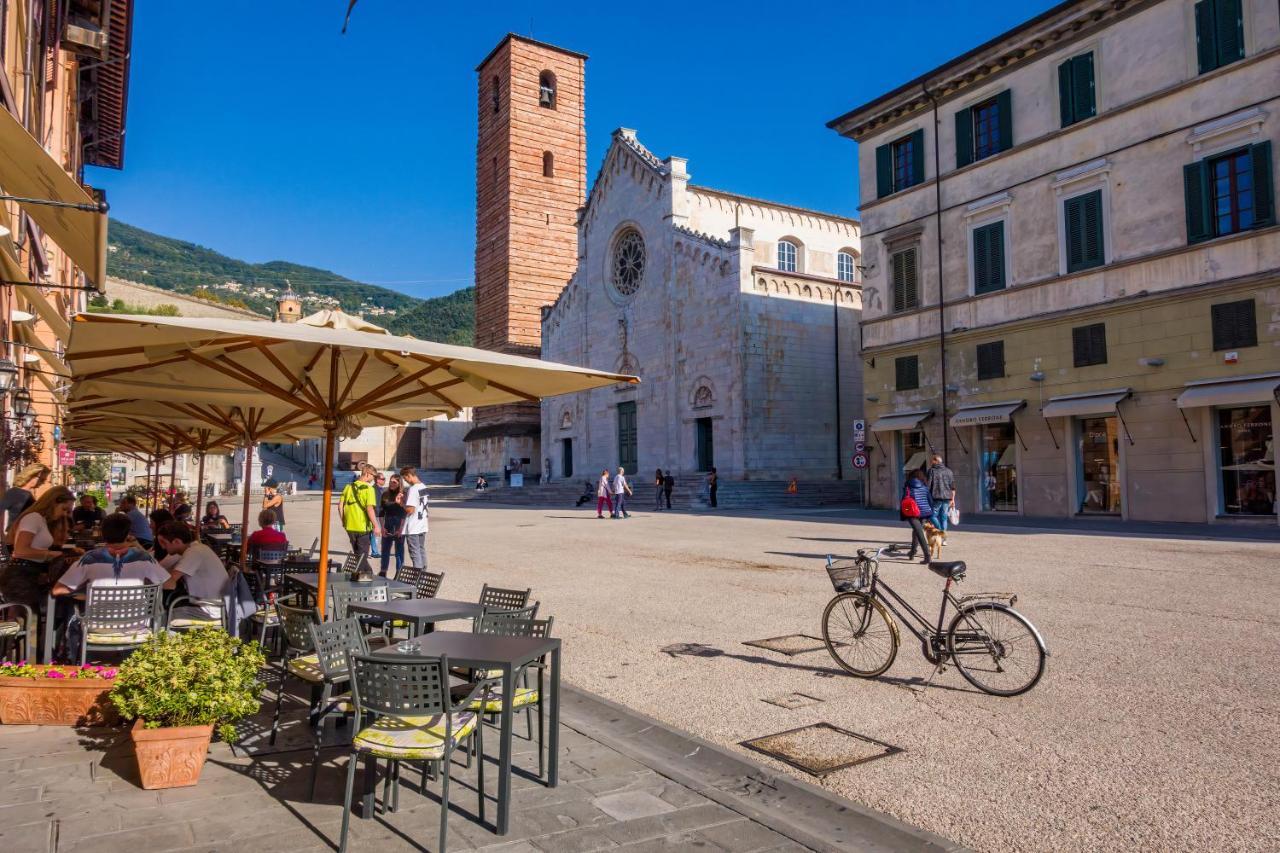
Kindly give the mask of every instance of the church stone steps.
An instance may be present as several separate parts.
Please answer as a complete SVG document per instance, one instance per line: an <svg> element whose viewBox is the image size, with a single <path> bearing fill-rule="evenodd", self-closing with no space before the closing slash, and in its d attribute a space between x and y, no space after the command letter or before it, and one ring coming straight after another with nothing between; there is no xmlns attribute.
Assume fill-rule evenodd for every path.
<svg viewBox="0 0 1280 853"><path fill-rule="evenodd" d="M841 481L799 481L795 495L787 492L788 481L721 481L717 495L719 509L738 509L808 507L835 505L862 505L862 486L860 481L849 480ZM469 488L457 497L478 502L517 506L547 506L572 507L583 492L582 481L554 481L548 484L532 484L518 490L499 485L481 493ZM695 510L710 509L709 500L704 480L690 475L679 479L672 496L672 509ZM637 511L647 511L653 509L654 493L652 484L632 484L636 494L630 499L630 506ZM594 507L594 497L586 506Z"/></svg>

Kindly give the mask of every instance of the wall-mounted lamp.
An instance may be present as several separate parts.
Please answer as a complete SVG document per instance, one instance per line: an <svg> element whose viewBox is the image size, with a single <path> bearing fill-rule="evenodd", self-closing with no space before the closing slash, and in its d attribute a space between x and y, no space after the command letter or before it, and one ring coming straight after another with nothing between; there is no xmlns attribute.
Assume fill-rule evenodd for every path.
<svg viewBox="0 0 1280 853"><path fill-rule="evenodd" d="M8 391L16 379L17 375L17 368L14 362L7 358L0 358L0 394Z"/></svg>
<svg viewBox="0 0 1280 853"><path fill-rule="evenodd" d="M1144 366L1151 367L1159 367L1164 366L1166 362L1164 358L1156 357L1145 357L1139 359L1139 363Z"/></svg>
<svg viewBox="0 0 1280 853"><path fill-rule="evenodd" d="M32 398L30 392L24 388L19 388L13 392L12 399L13 413L19 417L24 417L29 414L34 415L34 411L32 405Z"/></svg>
<svg viewBox="0 0 1280 853"><path fill-rule="evenodd" d="M958 394L960 391L960 387L952 385L948 385L945 389L948 394Z"/></svg>
<svg viewBox="0 0 1280 853"><path fill-rule="evenodd" d="M1029 379L1034 382L1042 382L1045 378L1045 374L1041 371L1038 370L1029 375Z"/></svg>
<svg viewBox="0 0 1280 853"><path fill-rule="evenodd" d="M24 323L33 321L35 319L35 315L29 312L17 309L16 309L11 312L11 321L15 323Z"/></svg>
<svg viewBox="0 0 1280 853"><path fill-rule="evenodd" d="M865 398L868 402L873 402L871 403L879 402L879 399L878 395L866 395Z"/></svg>

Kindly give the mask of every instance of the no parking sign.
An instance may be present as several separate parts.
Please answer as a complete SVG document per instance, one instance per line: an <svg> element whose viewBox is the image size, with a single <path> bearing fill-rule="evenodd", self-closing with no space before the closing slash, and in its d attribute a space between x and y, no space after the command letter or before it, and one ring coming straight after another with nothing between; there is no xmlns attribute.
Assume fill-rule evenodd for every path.
<svg viewBox="0 0 1280 853"><path fill-rule="evenodd" d="M856 469L865 469L868 464L868 458L866 452L858 452L853 455L852 460L853 467Z"/></svg>

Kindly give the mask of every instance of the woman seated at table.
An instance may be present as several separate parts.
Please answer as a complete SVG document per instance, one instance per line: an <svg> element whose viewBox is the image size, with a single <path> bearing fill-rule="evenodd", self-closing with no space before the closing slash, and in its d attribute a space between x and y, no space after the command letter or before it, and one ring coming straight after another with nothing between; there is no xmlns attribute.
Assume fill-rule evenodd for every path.
<svg viewBox="0 0 1280 853"><path fill-rule="evenodd" d="M231 524L225 515L221 514L219 504L214 501L208 501L206 508L206 514L201 518L200 525L207 532L210 530L228 530Z"/></svg>
<svg viewBox="0 0 1280 853"><path fill-rule="evenodd" d="M68 534L70 513L74 505L74 496L67 487L58 486L49 489L20 516L9 532L12 549L11 559L0 574L0 595L5 601L26 604L34 609L41 605L49 588L51 577L59 571L67 557L79 557L84 551L75 547L62 548Z"/></svg>
<svg viewBox="0 0 1280 853"><path fill-rule="evenodd" d="M96 495L86 493L81 496L79 505L73 510L71 519L75 529L82 531L90 530L102 522L105 516L104 511L99 507Z"/></svg>
<svg viewBox="0 0 1280 853"><path fill-rule="evenodd" d="M114 513L103 520L101 529L105 544L86 553L59 578L52 591L54 596L64 596L83 591L86 585L93 582L107 582L118 585L149 584L166 583L170 578L170 573L159 565L149 553L129 541L131 522L126 514Z"/></svg>
<svg viewBox="0 0 1280 853"><path fill-rule="evenodd" d="M155 536L162 526L175 520L173 514L168 510L161 507L150 512L148 516L152 533L153 546L152 551L154 558L158 561L163 561L168 554Z"/></svg>
<svg viewBox="0 0 1280 853"><path fill-rule="evenodd" d="M284 551L288 548L288 537L276 528L276 516L274 511L270 509L263 509L258 516L258 522L261 528L249 536L248 547L251 554L256 555L261 550Z"/></svg>
<svg viewBox="0 0 1280 853"><path fill-rule="evenodd" d="M189 524L192 513L192 508L188 502L184 492L179 491L175 495L173 513L176 520Z"/></svg>

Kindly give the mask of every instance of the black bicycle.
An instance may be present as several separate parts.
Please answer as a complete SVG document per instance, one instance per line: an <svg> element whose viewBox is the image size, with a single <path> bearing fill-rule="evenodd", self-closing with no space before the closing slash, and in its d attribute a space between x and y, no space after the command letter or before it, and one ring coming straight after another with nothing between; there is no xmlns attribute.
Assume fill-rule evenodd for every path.
<svg viewBox="0 0 1280 853"><path fill-rule="evenodd" d="M898 545L876 549L859 549L856 559L837 561L828 555L826 568L836 592L823 613L823 636L829 653L844 670L858 677L873 678L885 673L895 660L900 644L899 621L919 640L924 657L940 671L950 661L970 684L987 693L1000 696L1016 696L1034 688L1044 673L1048 652L1042 637L1029 620L1013 608L1017 595L991 592L957 597L952 587L966 578L965 562L933 562L927 567L946 580L936 624L929 621L878 575L880 555L898 550ZM949 607L955 614L943 630Z"/></svg>

